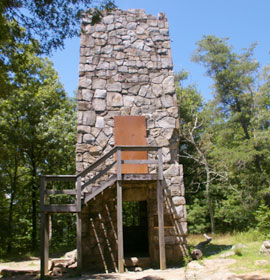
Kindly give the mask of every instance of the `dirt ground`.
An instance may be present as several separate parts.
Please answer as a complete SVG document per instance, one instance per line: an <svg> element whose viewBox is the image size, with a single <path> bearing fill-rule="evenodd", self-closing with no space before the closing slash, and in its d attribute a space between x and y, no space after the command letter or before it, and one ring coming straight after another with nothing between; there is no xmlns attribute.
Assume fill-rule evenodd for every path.
<svg viewBox="0 0 270 280"><path fill-rule="evenodd" d="M240 275L230 271L229 266L235 263L234 259L218 259L207 259L202 262L193 261L187 265L189 266L182 268L172 268L165 270L159 270L149 269L138 272L126 272L122 274L115 273L103 274L92 274L84 275L81 277L76 277L68 278L67 276L57 277L53 279L92 280L96 279L101 280L106 280L110 279L115 280L182 280L270 280L270 275L259 271ZM39 270L39 260L34 258L27 261L4 263L0 263L0 271L4 270L4 269L20 271L30 271L37 274ZM5 279L38 279L38 276L29 275L19 275L2 278Z"/></svg>

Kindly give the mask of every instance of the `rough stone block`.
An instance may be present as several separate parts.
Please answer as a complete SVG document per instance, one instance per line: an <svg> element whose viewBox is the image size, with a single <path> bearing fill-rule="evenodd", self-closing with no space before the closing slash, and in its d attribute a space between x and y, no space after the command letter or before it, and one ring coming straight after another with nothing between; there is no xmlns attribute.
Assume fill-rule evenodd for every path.
<svg viewBox="0 0 270 280"><path fill-rule="evenodd" d="M172 200L175 206L184 205L186 204L185 198L181 196L176 196L172 198Z"/></svg>
<svg viewBox="0 0 270 280"><path fill-rule="evenodd" d="M103 128L105 125L104 117L100 116L97 116L95 125L97 129L98 128Z"/></svg>
<svg viewBox="0 0 270 280"><path fill-rule="evenodd" d="M169 76L165 78L162 84L163 90L164 93L167 94L171 94L175 92L174 79L174 77L173 76Z"/></svg>
<svg viewBox="0 0 270 280"><path fill-rule="evenodd" d="M83 142L89 144L93 143L95 139L95 137L93 135L89 134L84 134L83 137Z"/></svg>
<svg viewBox="0 0 270 280"><path fill-rule="evenodd" d="M119 107L123 106L123 98L121 94L116 92L108 92L107 95L107 106L110 107Z"/></svg>
<svg viewBox="0 0 270 280"><path fill-rule="evenodd" d="M95 111L105 111L106 107L106 101L103 99L94 99L93 103L93 107Z"/></svg>
<svg viewBox="0 0 270 280"><path fill-rule="evenodd" d="M93 78L93 83L92 88L95 89L105 89L106 84L106 80L104 79L95 78L94 80Z"/></svg>
<svg viewBox="0 0 270 280"><path fill-rule="evenodd" d="M96 115L94 111L84 111L83 114L83 122L82 120L83 125L87 126L87 125L91 126L94 125L96 117Z"/></svg>

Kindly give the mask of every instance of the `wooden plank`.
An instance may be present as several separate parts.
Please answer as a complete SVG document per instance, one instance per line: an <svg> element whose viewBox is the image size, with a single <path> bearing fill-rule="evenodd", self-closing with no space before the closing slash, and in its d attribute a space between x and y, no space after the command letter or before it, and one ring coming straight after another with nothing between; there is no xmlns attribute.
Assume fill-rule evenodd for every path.
<svg viewBox="0 0 270 280"><path fill-rule="evenodd" d="M77 206L77 212L81 212L81 177L80 175L77 179L76 186L76 193L77 191L76 198L76 202L75 202Z"/></svg>
<svg viewBox="0 0 270 280"><path fill-rule="evenodd" d="M56 213L76 213L77 211L77 205L75 204L52 204L50 205L44 205L44 210L45 212Z"/></svg>
<svg viewBox="0 0 270 280"><path fill-rule="evenodd" d="M146 136L146 121L145 116L114 116L114 133L115 145L132 145L130 146L137 145L135 146L142 145L147 145ZM147 173L148 173L148 167L145 163L144 165L140 164L132 164L127 165L123 164L122 167L122 174ZM122 159L132 160L147 159L148 154L146 150L141 151L128 149L122 153Z"/></svg>
<svg viewBox="0 0 270 280"><path fill-rule="evenodd" d="M93 183L98 179L104 175L107 174L108 171L115 165L117 161L114 161L113 163L108 166L103 170L100 172L95 176L82 185L82 190L84 190L84 188Z"/></svg>
<svg viewBox="0 0 270 280"><path fill-rule="evenodd" d="M116 177L115 175L113 176L107 181L106 182L106 183L102 185L93 192L94 193L85 194L84 203L85 204L86 204L92 199L107 188L112 185L116 182Z"/></svg>
<svg viewBox="0 0 270 280"><path fill-rule="evenodd" d="M79 176L83 177L95 168L101 164L107 159L115 153L117 148L115 146L113 149L106 154L100 158L87 168L83 171L78 174L77 176Z"/></svg>
<svg viewBox="0 0 270 280"><path fill-rule="evenodd" d="M76 215L76 219L77 223L76 224L77 242L77 271L78 275L81 275L82 269L82 242L81 244L82 234L81 213L77 213Z"/></svg>
<svg viewBox="0 0 270 280"><path fill-rule="evenodd" d="M160 268L161 270L165 270L166 268L166 263L165 248L164 229L164 199L163 194L162 183L159 179L157 182L157 199L158 213L158 217L159 237L159 248L160 264Z"/></svg>
<svg viewBox="0 0 270 280"><path fill-rule="evenodd" d="M159 147L160 146L144 145L116 145L117 147L121 148L122 151L157 151Z"/></svg>
<svg viewBox="0 0 270 280"><path fill-rule="evenodd" d="M46 181L45 176L41 176L40 179L40 211L43 212L44 210L45 195L46 185Z"/></svg>
<svg viewBox="0 0 270 280"><path fill-rule="evenodd" d="M117 181L117 223L118 249L118 269L119 273L123 273L124 271L124 259L123 240L123 230L122 211L122 189L121 182L119 181Z"/></svg>
<svg viewBox="0 0 270 280"><path fill-rule="evenodd" d="M123 160L121 161L123 165L124 164L158 164L158 160L152 160L146 159L148 160Z"/></svg>
<svg viewBox="0 0 270 280"><path fill-rule="evenodd" d="M163 180L163 165L162 152L162 148L159 148L158 151L158 180Z"/></svg>
<svg viewBox="0 0 270 280"><path fill-rule="evenodd" d="M121 163L122 157L122 153L120 148L118 148L117 151L117 180L121 180L122 178L122 167Z"/></svg>
<svg viewBox="0 0 270 280"><path fill-rule="evenodd" d="M68 190L51 190L47 189L46 191L45 189L45 194L50 195L76 195L76 193L77 193L75 189L71 190L72 189Z"/></svg>
<svg viewBox="0 0 270 280"><path fill-rule="evenodd" d="M118 272L117 266L113 252L112 247L110 241L110 239L107 233L107 229L104 224L104 222L100 213L98 215L99 220L104 236L109 254L111 258L112 263L116 273L117 272Z"/></svg>
<svg viewBox="0 0 270 280"><path fill-rule="evenodd" d="M46 179L46 181L66 181L75 182L77 177L76 175L44 175L44 176Z"/></svg>
<svg viewBox="0 0 270 280"><path fill-rule="evenodd" d="M49 248L49 214L42 212L41 215L41 252L40 271L41 279L44 279L46 274L47 276L48 274L48 268Z"/></svg>
<svg viewBox="0 0 270 280"><path fill-rule="evenodd" d="M156 181L158 179L158 175L156 174L123 174L122 179L122 180L131 181L129 180L136 181Z"/></svg>

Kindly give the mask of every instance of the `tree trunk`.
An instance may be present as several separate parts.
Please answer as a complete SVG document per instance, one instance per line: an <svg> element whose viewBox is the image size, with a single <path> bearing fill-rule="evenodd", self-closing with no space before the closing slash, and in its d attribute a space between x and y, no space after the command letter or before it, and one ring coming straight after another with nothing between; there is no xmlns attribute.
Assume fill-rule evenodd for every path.
<svg viewBox="0 0 270 280"><path fill-rule="evenodd" d="M8 241L7 248L6 252L9 253L12 251L12 247L13 231L13 206L15 195L15 191L14 187L16 187L13 185L11 193L10 203L9 208L9 212L8 229Z"/></svg>
<svg viewBox="0 0 270 280"><path fill-rule="evenodd" d="M205 165L207 178L206 185L206 196L208 207L210 217L211 229L212 234L216 233L215 232L215 227L214 216L212 202L210 192L210 172L207 163Z"/></svg>
<svg viewBox="0 0 270 280"><path fill-rule="evenodd" d="M16 197L17 181L18 163L18 161L16 151L15 152L15 156L14 173L13 178L10 174L11 178L10 177L11 186L11 194L9 208L8 228L8 233L9 237L8 239L7 248L6 252L9 253L11 252L13 248L12 249L13 230L13 214L15 195Z"/></svg>
<svg viewBox="0 0 270 280"><path fill-rule="evenodd" d="M32 160L32 232L31 236L32 242L32 251L35 251L37 246L37 221L36 216L37 208L36 204L37 204L36 194L37 190L36 181L36 173L37 175L36 169L36 165L34 160Z"/></svg>

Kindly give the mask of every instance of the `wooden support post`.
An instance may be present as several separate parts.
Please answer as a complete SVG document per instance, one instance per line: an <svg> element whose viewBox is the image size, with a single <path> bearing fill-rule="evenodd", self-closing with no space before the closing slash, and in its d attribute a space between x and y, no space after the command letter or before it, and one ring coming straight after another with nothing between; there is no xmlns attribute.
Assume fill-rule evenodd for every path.
<svg viewBox="0 0 270 280"><path fill-rule="evenodd" d="M166 260L165 249L164 230L164 202L162 185L162 181L158 179L157 184L157 198L158 214L158 218L159 238L159 246L160 264L160 268L161 270L165 270L166 268Z"/></svg>
<svg viewBox="0 0 270 280"><path fill-rule="evenodd" d="M77 179L76 184L76 212L77 210L76 217L76 225L77 243L77 271L78 275L81 275L82 265L82 261L81 242L81 226L82 228L81 221L81 177L80 175Z"/></svg>
<svg viewBox="0 0 270 280"><path fill-rule="evenodd" d="M117 181L117 223L118 241L118 269L119 273L123 273L124 271L124 260L123 241L123 233L122 214L122 189L121 182L119 181Z"/></svg>
<svg viewBox="0 0 270 280"><path fill-rule="evenodd" d="M81 212L81 178L80 175L77 179L76 186L76 207L77 212Z"/></svg>
<svg viewBox="0 0 270 280"><path fill-rule="evenodd" d="M41 254L40 271L41 279L44 279L44 276L48 274L48 269L49 249L49 217L50 215L44 212L42 212L41 215Z"/></svg>
<svg viewBox="0 0 270 280"><path fill-rule="evenodd" d="M158 149L158 180L161 180L162 182L163 178L163 166L162 153L162 149L160 146Z"/></svg>
<svg viewBox="0 0 270 280"><path fill-rule="evenodd" d="M82 265L82 259L81 242L81 213L76 213L76 223L77 241L77 272L80 276L81 275Z"/></svg>
<svg viewBox="0 0 270 280"><path fill-rule="evenodd" d="M40 201L41 221L41 248L40 275L41 279L44 279L44 276L48 274L48 268L49 248L49 222L50 216L48 213L44 212L45 194L46 186L46 178L43 176L41 176L40 183L40 188L41 186L40 193Z"/></svg>
<svg viewBox="0 0 270 280"><path fill-rule="evenodd" d="M118 147L117 150L117 165L116 163L117 167L117 180L122 180L122 172L121 167L122 169L121 160L122 160L121 157L121 148Z"/></svg>

